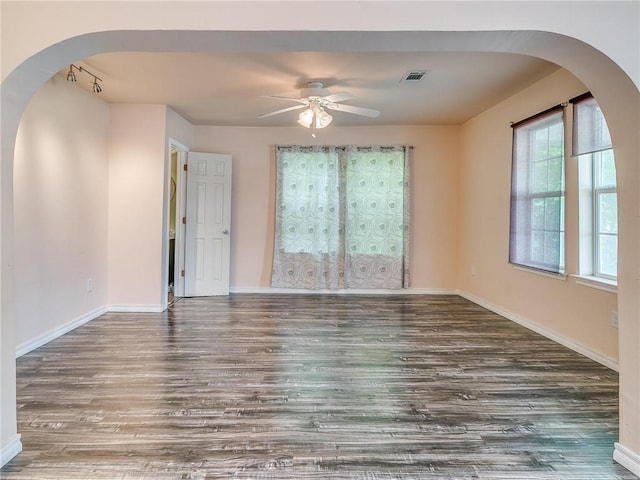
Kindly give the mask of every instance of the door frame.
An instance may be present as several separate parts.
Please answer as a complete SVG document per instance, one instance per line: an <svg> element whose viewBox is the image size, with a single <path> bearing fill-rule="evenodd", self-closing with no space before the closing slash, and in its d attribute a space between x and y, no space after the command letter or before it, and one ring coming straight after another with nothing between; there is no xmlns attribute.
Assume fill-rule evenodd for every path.
<svg viewBox="0 0 640 480"><path fill-rule="evenodd" d="M178 158L176 186L176 218L174 276L174 297L184 297L184 278L179 274L184 268L185 249L184 244L185 236L184 225L177 220L185 216L186 204L186 177L183 166L186 165L189 148L173 138L169 138L165 159L164 205L163 210L163 230L161 273L161 304L162 312L168 308L168 292L169 264L168 259L169 255L170 225L171 179L171 150L175 149L178 153Z"/></svg>

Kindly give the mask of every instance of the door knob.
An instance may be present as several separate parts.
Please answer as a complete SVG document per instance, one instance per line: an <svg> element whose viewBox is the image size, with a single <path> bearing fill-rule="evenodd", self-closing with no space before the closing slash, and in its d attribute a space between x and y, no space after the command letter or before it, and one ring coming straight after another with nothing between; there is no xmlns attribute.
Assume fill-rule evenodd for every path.
<svg viewBox="0 0 640 480"><path fill-rule="evenodd" d="M223 236L224 235L228 235L229 234L229 230L226 229L222 231Z"/></svg>

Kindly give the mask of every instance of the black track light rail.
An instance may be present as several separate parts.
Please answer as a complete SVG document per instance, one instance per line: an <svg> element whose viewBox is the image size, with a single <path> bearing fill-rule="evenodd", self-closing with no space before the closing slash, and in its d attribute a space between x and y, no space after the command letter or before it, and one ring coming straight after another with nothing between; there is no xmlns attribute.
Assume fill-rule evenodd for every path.
<svg viewBox="0 0 640 480"><path fill-rule="evenodd" d="M70 64L69 71L67 75L67 80L73 82L77 82L76 77L73 71L74 68L79 72L87 74L94 78L93 87L93 93L100 93L102 90L101 86L96 82L101 81L102 83L103 79L102 79L85 68L81 66L77 66L74 64Z"/></svg>

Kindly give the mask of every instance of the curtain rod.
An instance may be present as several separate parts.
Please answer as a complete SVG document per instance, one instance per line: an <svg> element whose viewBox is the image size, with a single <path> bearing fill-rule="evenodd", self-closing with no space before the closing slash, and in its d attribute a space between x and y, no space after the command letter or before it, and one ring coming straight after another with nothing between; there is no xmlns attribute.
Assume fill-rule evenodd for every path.
<svg viewBox="0 0 640 480"><path fill-rule="evenodd" d="M536 114L523 120L516 122L511 122L511 126L514 127L535 119L540 116L542 116L553 111L554 110L559 108L568 106L570 104L575 104L580 102L586 99L593 98L593 94L589 91L574 97L570 99L566 102L561 103L542 112Z"/></svg>
<svg viewBox="0 0 640 480"><path fill-rule="evenodd" d="M589 91L577 96L570 99L569 98L569 103L573 104L578 103L583 100L590 98L594 98L591 92Z"/></svg>
<svg viewBox="0 0 640 480"><path fill-rule="evenodd" d="M375 148L379 148L381 150L391 150L399 147L408 148L411 150L415 149L413 145L405 146L400 145L398 146L342 146L320 145L315 146L313 145L300 146L294 145L276 145L276 149L281 150L290 150L295 147L303 149L308 149L319 148L323 149L332 148L343 150L350 147L356 148L358 150L362 151L371 150Z"/></svg>
<svg viewBox="0 0 640 480"><path fill-rule="evenodd" d="M531 122L556 111L560 111L569 104L564 102L540 112L533 115L522 120L515 122L511 122L511 128L515 128L524 124Z"/></svg>

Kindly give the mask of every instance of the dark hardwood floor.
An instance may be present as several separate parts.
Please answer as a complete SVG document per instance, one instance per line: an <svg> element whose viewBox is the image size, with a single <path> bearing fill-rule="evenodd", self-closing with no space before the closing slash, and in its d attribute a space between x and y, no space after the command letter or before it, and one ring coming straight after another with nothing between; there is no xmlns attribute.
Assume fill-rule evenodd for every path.
<svg viewBox="0 0 640 480"><path fill-rule="evenodd" d="M107 314L18 359L18 424L25 451L1 470L2 479L263 479L560 479L564 480L635 479L633 475L611 460L618 427L618 376L612 371L457 296L378 296L234 295L225 298L183 299L163 314Z"/></svg>

